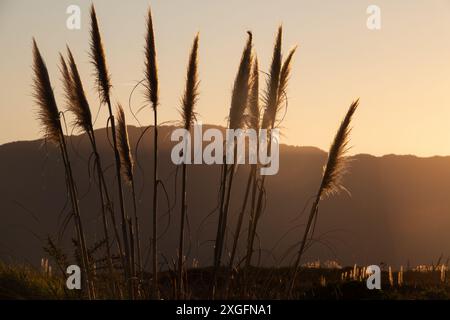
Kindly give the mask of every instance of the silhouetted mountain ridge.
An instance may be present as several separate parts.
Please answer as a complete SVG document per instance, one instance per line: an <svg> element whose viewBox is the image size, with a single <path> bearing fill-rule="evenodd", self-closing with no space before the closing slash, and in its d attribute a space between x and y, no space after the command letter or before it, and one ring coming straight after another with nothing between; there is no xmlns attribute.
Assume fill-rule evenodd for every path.
<svg viewBox="0 0 450 320"><path fill-rule="evenodd" d="M450 249L450 157L441 156L422 158L411 155L387 155L380 157L364 154L352 156L350 170L343 182L352 195L344 193L323 201L320 208L315 243L305 256L307 260L336 258L343 264L376 264L384 262L392 265L430 263L441 255L448 256ZM0 146L0 222L0 259L5 260L12 258L38 264L44 254L42 248L45 237L49 234L55 237L68 210L65 191L64 172L58 150L55 146L36 140L8 143ZM267 197L266 208L260 223L259 234L262 262L268 265L289 263L289 259L280 260L288 249L300 239L309 205L299 220L299 214L317 190L327 153L317 148L280 145L280 169L278 175L266 177ZM217 205L220 165L193 165L188 167L188 208L190 237L189 256L200 261L200 265L209 265L212 257L212 241L216 227L217 212L212 212ZM101 223L97 189L87 168L90 153L89 140L82 134L69 138L70 153L79 192L83 220L89 232L88 241L93 243L101 238ZM175 144L169 140L173 126L160 127L160 178L164 181L172 207L170 224L161 240L160 248L165 257L175 256L176 252L179 215L179 188L175 189L176 168L170 160L170 149ZM136 186L140 195L139 213L144 235L141 240L143 247L148 248L150 232L151 206L152 129L149 129L140 141L136 166ZM116 187L113 177L113 155L105 129L98 129L96 134L112 196L117 202ZM243 164L238 170L232 195L230 233L234 232L234 221L240 207L249 168ZM164 194L160 191L160 230L165 230L169 222ZM144 129L130 126L129 133L133 151ZM67 245L72 231L71 227L64 236L62 244ZM131 211L131 202L127 191L127 209ZM241 239L245 238L247 219ZM221 130L225 128L213 126Z"/></svg>

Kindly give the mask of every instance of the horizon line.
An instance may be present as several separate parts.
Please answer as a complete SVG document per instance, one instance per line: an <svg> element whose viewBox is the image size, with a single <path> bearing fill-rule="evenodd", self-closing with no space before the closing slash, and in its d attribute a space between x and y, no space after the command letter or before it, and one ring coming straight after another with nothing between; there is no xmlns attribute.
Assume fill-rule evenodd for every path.
<svg viewBox="0 0 450 320"><path fill-rule="evenodd" d="M362 152L351 154L351 151L348 157L351 158L361 156L368 156L377 158L381 158L390 156L407 157L413 157L421 159L442 158L450 157L450 154L438 154L428 155L424 156L410 153L395 153L391 152L382 154L375 154L364 152ZM293 148L312 148L324 153L327 154L328 152L319 147L311 145L297 145L284 143L280 143L280 146L283 146ZM0 143L0 147L11 144L25 142L33 142L41 140L44 140L44 138L41 137L33 139L34 138L28 139L16 140ZM85 135L84 131L80 133L75 132L70 135L65 134L65 136L70 137L79 137ZM227 129L225 126L221 125L214 124L210 124L206 123L201 125L205 126L218 127L218 128ZM127 127L131 127L137 129L148 127L153 127L153 125L141 126L137 126L132 124L128 124ZM157 127L182 127L182 125L172 124L162 124ZM99 131L108 129L106 127L102 127L94 129L94 131Z"/></svg>

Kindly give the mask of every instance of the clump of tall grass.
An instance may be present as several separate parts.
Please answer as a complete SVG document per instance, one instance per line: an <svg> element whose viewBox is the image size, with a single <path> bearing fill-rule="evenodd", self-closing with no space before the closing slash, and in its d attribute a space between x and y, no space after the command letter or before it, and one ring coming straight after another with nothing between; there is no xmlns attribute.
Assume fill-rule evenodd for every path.
<svg viewBox="0 0 450 320"><path fill-rule="evenodd" d="M262 122L262 129L268 129L272 118L273 118L273 123L276 116L279 81L282 58L281 49L282 51L282 27L280 26L278 30L273 51L272 60L270 71L266 84L267 87L264 93L264 99L265 107ZM264 187L265 175L260 184L256 207L255 205L256 197L253 198L248 227L247 250L245 264L246 268L250 267L253 250L253 245L256 232L258 216L262 207L263 187Z"/></svg>
<svg viewBox="0 0 450 320"><path fill-rule="evenodd" d="M124 255L123 262L126 280L128 284L129 293L131 294L132 292L130 276L131 268L131 259L127 225L128 221L128 217L125 209L122 183L121 176L121 169L120 156L116 136L115 120L111 105L110 93L111 85L110 75L107 68L105 55L100 33L96 13L93 4L91 7L91 28L90 33L91 37L90 48L91 50L90 55L92 64L95 66L95 72L97 88L102 104L107 104L109 115L109 122L111 126L111 133L113 144L115 163L116 175L118 186L120 210L121 214L122 234L123 239Z"/></svg>
<svg viewBox="0 0 450 320"><path fill-rule="evenodd" d="M190 54L187 71L185 91L182 100L182 108L181 112L183 120L184 129L189 132L196 116L194 108L198 98L198 88L199 84L198 75L198 49L199 37L197 33L194 39ZM182 177L181 200L180 228L178 253L177 276L177 293L180 298L184 296L183 276L184 248L184 237L185 221L187 213L187 193L186 189L187 179L187 166L184 160L182 167ZM186 147L185 152L191 152ZM187 153L183 157L187 158Z"/></svg>
<svg viewBox="0 0 450 320"><path fill-rule="evenodd" d="M94 154L95 167L97 174L99 193L101 205L103 229L106 248L106 255L107 265L112 278L113 276L113 270L112 257L110 247L110 240L108 226L107 211L109 210L111 214L114 230L116 230L115 218L112 209L102 167L100 156L98 151L95 133L93 128L91 112L89 104L87 100L77 66L72 53L67 47L69 62L68 67L64 58L60 53L60 61L63 84L67 107L75 116L74 126L85 132L89 138L93 154ZM119 252L122 252L119 241Z"/></svg>
<svg viewBox="0 0 450 320"><path fill-rule="evenodd" d="M286 98L286 93L288 81L290 77L292 59L296 51L296 47L290 50L286 59L282 62L282 27L280 26L278 30L273 51L271 67L269 75L266 82L266 89L264 93L264 113L262 119L261 128L268 130L269 143L268 150L270 150L270 146L272 142L271 135L271 130L275 128L279 112ZM249 221L247 245L247 252L245 262L247 268L250 266L253 253L254 241L260 216L261 216L263 207L263 197L265 193L264 188L266 176L265 175L253 184L255 189L258 185L259 190L258 195L252 198L252 203Z"/></svg>
<svg viewBox="0 0 450 320"><path fill-rule="evenodd" d="M251 192L252 199L254 199L256 192L256 176L257 164L252 164L250 168L243 200L240 211L239 212L233 239L228 268L228 273L226 281L226 295L230 294L230 283L232 279L233 266L237 251L239 239L250 193ZM259 134L260 124L259 88L259 71L258 60L255 53L254 55L251 68L250 84L248 102L246 113L245 115L246 127L255 131L257 135ZM259 151L259 139L257 139L256 149L254 150L250 149L249 152L256 152L257 155Z"/></svg>
<svg viewBox="0 0 450 320"><path fill-rule="evenodd" d="M78 242L80 246L82 269L84 270L88 293L90 299L95 298L95 293L94 286L92 281L86 244L84 231L79 208L76 188L69 157L68 155L66 142L62 128L60 114L56 102L46 65L41 55L35 40L33 38L33 66L34 76L33 81L34 93L33 95L38 106L38 117L41 122L42 127L45 133L46 140L54 143L59 146L63 160L65 170L67 187L72 207L72 214L74 218Z"/></svg>
<svg viewBox="0 0 450 320"><path fill-rule="evenodd" d="M245 120L244 113L247 107L250 84L250 76L252 57L252 34L248 31L248 39L242 54L237 74L234 83L231 100L228 123L228 128L234 130L243 128L245 124ZM219 211L219 216L214 251L214 270L213 295L215 290L216 274L218 269L221 264L222 254L224 245L227 220L233 180L235 169L237 154L237 146L236 141L233 141L234 145L234 160L232 164L228 165L226 159L226 155L224 155L224 159L222 167L222 175ZM228 144L226 148L228 151Z"/></svg>
<svg viewBox="0 0 450 320"><path fill-rule="evenodd" d="M5 300L18 299L16 300L31 299L42 300L57 299L71 299L78 298L78 294L77 290L65 290L65 279L57 276L41 272L30 266L24 265L7 265L1 262L0 263L0 299ZM49 265L47 268L51 268Z"/></svg>
<svg viewBox="0 0 450 320"><path fill-rule="evenodd" d="M233 129L239 129L243 127L244 123L244 112L246 108L248 100L248 94L250 73L252 54L252 35L249 33L248 39L242 55L241 60L234 84L232 95L231 105L229 115L229 123L228 128ZM232 164L229 166L225 160L225 155L222 170L223 178L221 188L221 196L219 220L215 246L214 264L217 268L220 264L222 255L224 237L227 221L228 206L229 204L231 189L234 173L234 165ZM234 156L236 157L236 152L234 152Z"/></svg>
<svg viewBox="0 0 450 320"><path fill-rule="evenodd" d="M310 211L307 223L297 256L294 264L292 277L288 292L288 296L290 296L294 287L300 264L301 259L308 241L313 236L315 221L317 218L320 200L335 194L342 190L346 190L342 184L342 180L347 168L348 158L346 157L351 129L350 124L353 116L359 104L359 100L355 100L350 106L337 132L328 154L328 159L324 169L321 183Z"/></svg>
<svg viewBox="0 0 450 320"><path fill-rule="evenodd" d="M68 63L60 54L60 62L67 106L75 117L73 125L86 133L90 141L95 161L102 209L103 228L107 251L108 267L112 277L114 272L107 219L109 210L130 299L141 296L141 287L134 281L144 279L144 274L140 240L139 222L135 188L134 165L123 108L118 104L117 117L113 114L110 92L112 87L95 10L93 5L90 14L91 22L90 59L95 68L95 81L101 104L107 106L113 147L121 217L121 237L116 223L97 147L90 108L72 52L68 48ZM291 49L284 60L282 53L282 26L277 31L270 68L262 101L264 112L260 109L258 61L253 51L252 33L248 31L248 38L241 56L239 67L234 80L228 119L228 128L233 130L249 128L255 130L258 135L261 129L266 129L269 139L268 151L272 142L271 133L279 124L279 114L287 99L286 93L291 71L291 67L296 48ZM59 146L64 162L67 187L71 202L77 235L76 246L85 276L89 298L96 298L96 291L89 263L91 250L87 247L80 214L76 187L72 172L59 112L45 64L34 40L33 53L34 86L36 101L40 107L38 115L45 130L45 138ZM161 182L158 176L158 129L159 85L152 12L148 8L144 79L145 97L153 112L154 123L153 148L152 230L151 243L152 265L151 284L152 297L158 299L160 294L158 276L158 187ZM346 166L346 154L350 131L350 123L358 104L358 99L350 107L336 135L330 150L320 186L311 209L295 263L288 292L289 297L295 283L302 256L309 241L313 236L320 200L344 189L341 182ZM251 264L258 224L263 210L265 176L257 175L258 164L251 164L243 201L239 212L232 245L228 271L233 269L245 214L249 205L248 231L246 245L244 284L244 294L246 298L247 272ZM219 195L219 213L214 251L212 290L212 297L215 297L218 270L221 265L225 245L229 210L232 196L233 182L237 166L237 142L227 140L226 150L233 153L234 161L230 164L226 154L222 165ZM194 38L188 62L185 88L181 103L181 111L184 129L189 131L196 116L195 107L198 97L198 45L199 39L198 35ZM187 200L187 187L188 171L185 161L182 165L180 224L176 274L175 297L185 298L188 277L185 271L184 235L188 211ZM129 217L125 209L124 185L131 188L133 200L133 219ZM230 272L226 281L227 295L231 277ZM260 153L258 144L253 152ZM234 152L227 149L234 146ZM358 274L355 268L352 276ZM95 244L93 251L98 250Z"/></svg>

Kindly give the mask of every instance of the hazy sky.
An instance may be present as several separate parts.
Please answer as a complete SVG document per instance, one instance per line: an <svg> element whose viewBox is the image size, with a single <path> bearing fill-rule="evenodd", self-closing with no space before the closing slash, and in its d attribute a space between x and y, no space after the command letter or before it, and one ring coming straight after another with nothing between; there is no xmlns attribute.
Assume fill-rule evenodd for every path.
<svg viewBox="0 0 450 320"><path fill-rule="evenodd" d="M178 109L184 85L185 71L190 46L196 32L200 31L200 98L197 110L203 123L226 124L232 85L246 37L246 30L253 30L255 47L262 70L268 70L276 27L282 22L284 29L284 52L294 45L299 45L293 67L293 73L289 87L289 110L283 126L283 143L314 146L327 149L346 110L353 99L360 97L361 105L355 117L351 153L441 155L450 155L450 1L446 0L351 0L229 1L198 0L186 1L96 1L95 4L112 77L114 100L122 102L126 106L129 124L137 124L128 110L128 98L134 84L143 78L145 23L147 7L152 4L160 77L160 121L179 121ZM71 48L77 60L92 109L97 110L99 103L93 87L92 69L88 57L90 1L48 1L0 0L0 89L0 143L41 137L34 112L36 107L31 98L31 40L34 35L48 66L60 108L64 107L58 67L58 51L64 51L67 43ZM66 29L66 8L72 4L80 5L82 15L81 31ZM371 31L366 27L367 8L371 3L381 7L381 31ZM142 89L137 89L133 97L132 106L136 111L143 103ZM148 107L137 115L143 124L151 123L152 115ZM102 109L96 127L105 127L106 111Z"/></svg>

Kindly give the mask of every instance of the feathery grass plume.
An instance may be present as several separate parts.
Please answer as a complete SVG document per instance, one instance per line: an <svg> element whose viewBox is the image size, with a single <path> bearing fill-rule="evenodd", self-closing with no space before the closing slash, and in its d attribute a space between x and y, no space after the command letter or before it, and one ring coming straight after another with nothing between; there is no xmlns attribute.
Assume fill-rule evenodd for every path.
<svg viewBox="0 0 450 320"><path fill-rule="evenodd" d="M33 97L40 108L38 109L37 114L44 130L44 135L45 139L56 144L60 144L60 117L53 91L50 81L46 65L38 49L35 39L33 39L33 70L34 74L33 85L34 90Z"/></svg>
<svg viewBox="0 0 450 320"><path fill-rule="evenodd" d="M158 105L159 98L158 85L158 80L156 58L156 54L154 33L153 26L151 9L150 7L148 11L147 24L147 32L145 52L145 76L146 80L145 84L146 90L145 94L148 101L152 104L152 108L156 109Z"/></svg>
<svg viewBox="0 0 450 320"><path fill-rule="evenodd" d="M348 149L349 138L351 130L350 124L353 116L359 104L359 99L352 103L348 110L346 115L341 124L337 132L329 152L327 162L323 174L321 183L314 202L311 209L306 227L297 257L294 265L293 274L288 292L288 297L290 297L295 284L296 278L302 255L307 244L308 238L311 239L314 231L313 222L317 217L318 213L319 203L323 198L336 194L342 190L346 190L342 183L342 179L346 171L348 160L346 156Z"/></svg>
<svg viewBox="0 0 450 320"><path fill-rule="evenodd" d="M248 126L253 129L257 132L259 131L260 123L260 117L259 94L259 71L258 60L255 54L253 62L251 79L250 94L248 104Z"/></svg>
<svg viewBox="0 0 450 320"><path fill-rule="evenodd" d="M273 120L276 120L276 116L281 107L281 106L286 99L286 95L287 87L291 72L291 64L293 56L296 52L297 46L296 46L290 50L287 57L283 63L280 73L280 77L278 91L277 104L277 108L275 114L275 119Z"/></svg>
<svg viewBox="0 0 450 320"><path fill-rule="evenodd" d="M269 76L266 82L267 88L264 97L265 109L263 117L262 126L263 129L270 129L273 125L275 121L277 108L278 108L278 97L282 59L281 48L282 50L282 26L279 26L274 47L271 66Z"/></svg>
<svg viewBox="0 0 450 320"><path fill-rule="evenodd" d="M186 80L186 85L184 94L182 100L182 116L185 130L190 130L192 124L195 119L195 114L194 107L197 101L199 93L198 92L199 83L198 76L198 49L199 35L197 34L194 39L189 59ZM182 167L182 184L181 209L180 228L177 273L177 294L179 298L183 298L184 295L183 276L184 246L184 235L185 221L187 213L187 204L186 206L187 198L186 186L187 180L187 172L186 163L183 162Z"/></svg>
<svg viewBox="0 0 450 320"><path fill-rule="evenodd" d="M121 104L117 104L117 122L118 124L117 129L116 136L118 143L119 152L121 161L122 175L125 181L129 184L131 184L133 179L133 166L134 166L129 144L128 132L126 125L125 115Z"/></svg>
<svg viewBox="0 0 450 320"><path fill-rule="evenodd" d="M91 61L97 71L96 73L96 85L100 96L101 102L106 104L110 103L110 90L111 86L110 82L110 76L107 68L105 55L102 42L96 15L95 9L92 3L90 12L91 20L91 25L90 34L91 38L90 43L90 55Z"/></svg>
<svg viewBox="0 0 450 320"><path fill-rule="evenodd" d="M241 60L238 72L236 76L232 93L231 104L229 114L229 129L238 129L243 127L245 118L244 113L247 107L248 98L249 92L249 83L251 66L252 56L252 33L248 31L248 38L247 43L244 50L242 54Z"/></svg>
<svg viewBox="0 0 450 320"><path fill-rule="evenodd" d="M73 92L73 84L72 77L71 77L69 69L63 55L60 52L60 65L61 79L63 84L64 94L65 101L67 109L70 109L75 99Z"/></svg>
<svg viewBox="0 0 450 320"><path fill-rule="evenodd" d="M146 89L145 94L146 98L149 102L153 110L154 120L154 133L153 172L153 183L152 224L152 269L153 273L152 280L152 290L153 298L157 299L159 298L158 277L158 247L157 240L158 236L157 231L157 225L158 219L157 215L158 205L158 198L157 194L159 178L158 177L158 122L157 111L159 95L158 88L158 82L156 58L155 40L152 19L151 8L148 9L147 30L145 54L145 81L144 85Z"/></svg>
<svg viewBox="0 0 450 320"><path fill-rule="evenodd" d="M259 134L260 127L261 123L261 112L259 104L259 77L258 62L255 57L252 85L251 94L249 102L249 127L252 128ZM257 165L253 163L250 174L252 175L251 181L249 180L252 185L251 196L250 215L249 220L248 235L251 235L250 229L251 230L254 219L257 191ZM257 148L256 152L259 152L259 138L257 141Z"/></svg>
<svg viewBox="0 0 450 320"><path fill-rule="evenodd" d="M71 87L70 95L66 90L66 96L71 96L72 103L69 103L68 106L69 110L75 115L75 121L74 125L84 130L87 134L92 134L93 129L91 112L90 111L90 107L86 97L80 76L77 67L76 63L72 54L71 50L67 46L68 58L69 56L70 79L66 82L70 81L70 83L65 84L65 87ZM63 68L64 71L64 65Z"/></svg>
<svg viewBox="0 0 450 320"><path fill-rule="evenodd" d="M120 206L124 255L121 255L121 258L124 271L124 275L128 286L129 295L132 296L133 292L132 284L130 275L131 267L131 263L130 250L128 238L128 229L127 227L128 219L125 208L121 175L120 158L117 144L115 122L114 116L111 105L110 92L111 85L110 82L110 77L107 69L105 56L100 34L94 6L92 4L91 9L91 37L90 44L91 50L90 55L92 64L95 66L96 72L96 82L101 102L107 104L109 115L109 121L111 125L111 133L113 144L115 163L115 170L118 188Z"/></svg>
<svg viewBox="0 0 450 320"><path fill-rule="evenodd" d="M79 208L77 195L70 162L67 151L65 139L63 133L58 109L51 84L47 68L37 46L35 39L33 39L33 70L34 74L33 85L34 91L33 95L38 106L39 104L38 117L42 125L45 129L45 135L46 139L58 145L62 154L65 170L67 182L68 192L70 196L74 218L78 241L80 246L82 267L86 274L86 281L88 290L89 298L95 298L95 291L93 282L91 280L89 261Z"/></svg>
<svg viewBox="0 0 450 320"><path fill-rule="evenodd" d="M198 97L198 89L199 85L198 74L198 48L199 36L198 33L195 37L192 47L188 64L187 76L186 77L186 85L184 94L182 100L182 112L181 112L185 129L189 130L196 116L194 109L194 105L196 104Z"/></svg>
<svg viewBox="0 0 450 320"><path fill-rule="evenodd" d="M352 103L335 137L328 156L328 160L324 172L321 186L319 190L319 197L325 196L326 197L337 193L342 190L346 190L342 183L342 179L346 171L348 160L346 154L348 150L349 136L351 131L350 124L353 115L359 104L359 99Z"/></svg>

